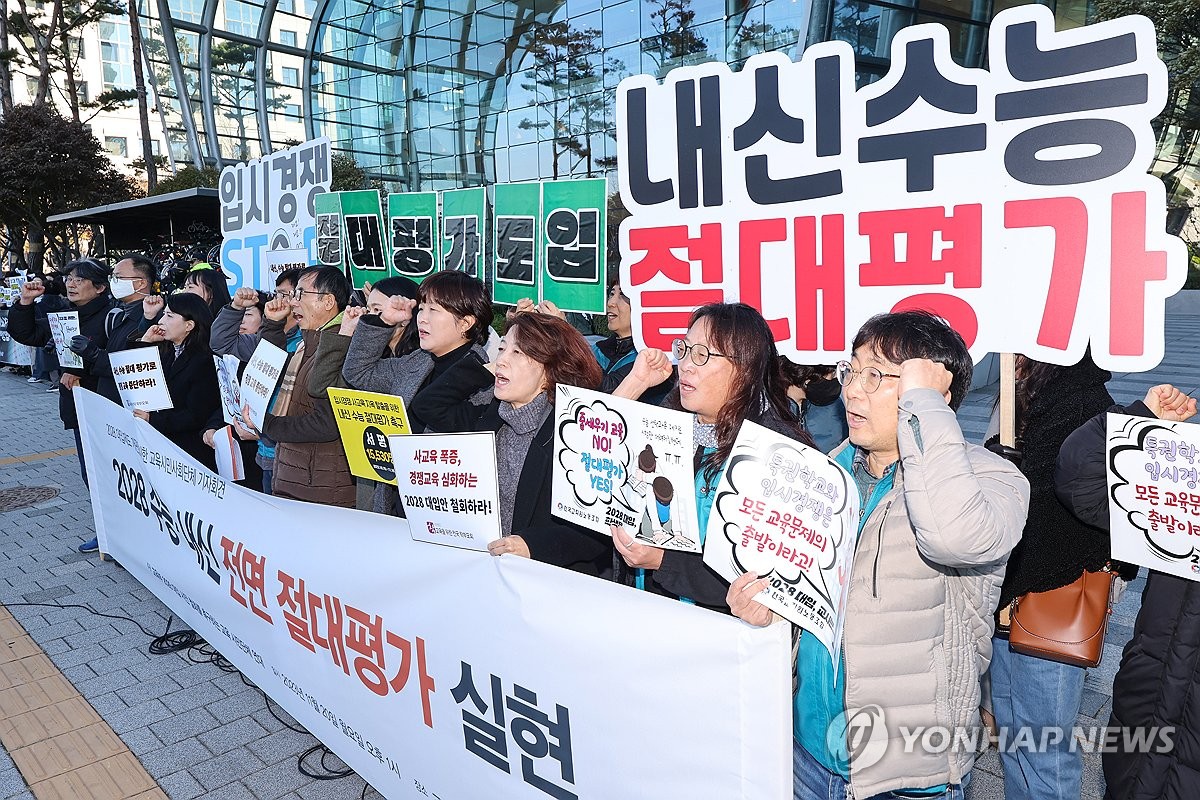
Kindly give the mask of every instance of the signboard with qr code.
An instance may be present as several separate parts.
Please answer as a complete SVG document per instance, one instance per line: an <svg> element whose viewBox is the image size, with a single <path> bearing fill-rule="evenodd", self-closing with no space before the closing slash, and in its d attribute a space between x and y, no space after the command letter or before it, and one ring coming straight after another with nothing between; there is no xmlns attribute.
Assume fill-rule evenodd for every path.
<svg viewBox="0 0 1200 800"><path fill-rule="evenodd" d="M1107 452L1111 553L1113 559L1200 582L1200 425L1116 414L1107 414Z"/></svg>
<svg viewBox="0 0 1200 800"><path fill-rule="evenodd" d="M109 360L122 405L129 410L154 411L173 409L173 404L163 369L160 350L157 346L131 348L126 350L109 353Z"/></svg>
<svg viewBox="0 0 1200 800"><path fill-rule="evenodd" d="M559 384L557 390L551 513L556 517L609 536L612 524L623 527L627 535L639 542L661 548L700 553L704 534L699 529L693 462L693 414Z"/></svg>
<svg viewBox="0 0 1200 800"><path fill-rule="evenodd" d="M392 275L407 277L418 282L440 268L438 213L438 198L436 192L389 193L387 200L388 212L388 249Z"/></svg>
<svg viewBox="0 0 1200 800"><path fill-rule="evenodd" d="M799 442L748 421L743 423L720 481L709 520L704 552L704 563L730 582L749 571L768 579L768 586L754 598L817 638L828 651L836 672L839 663L841 634L859 518L859 493L852 477L828 456Z"/></svg>
<svg viewBox="0 0 1200 800"><path fill-rule="evenodd" d="M522 298L530 298L536 301L540 298L541 244L541 182L516 184L500 184L494 187L492 296L495 302L514 305Z"/></svg>
<svg viewBox="0 0 1200 800"><path fill-rule="evenodd" d="M218 182L222 241L221 264L231 283L231 288L249 287L270 290L275 285L270 275L273 251L303 251L289 258L293 262L314 263L315 251L317 199L330 189L332 177L330 139L320 137L251 161L224 166Z"/></svg>
<svg viewBox="0 0 1200 800"><path fill-rule="evenodd" d="M444 434L418 434L388 437L395 468L398 490L412 538L418 541L476 550L486 550L488 543L502 537L494 432Z"/></svg>
<svg viewBox="0 0 1200 800"><path fill-rule="evenodd" d="M777 53L755 55L737 73L721 62L678 68L660 83L648 74L627 78L617 88L619 187L630 216L620 226L621 284L631 301L637 346L666 348L686 327L690 311L704 303L741 300L762 310L782 354L802 363L827 364L846 357L855 331L873 314L923 308L943 317L961 333L976 359L987 352L1018 352L1052 364L1075 364L1089 345L1098 365L1120 371L1149 370L1163 358L1165 299L1180 289L1188 271L1185 244L1164 231L1166 207L1163 181L1147 173L1157 149L1152 121L1166 101L1167 76L1149 19L1133 16L1057 32L1052 9L1030 3L997 13L988 33L989 70L963 68L954 63L948 29L939 23L903 27L892 40L890 69L882 79L855 91L855 55L850 44L836 41L813 44L796 63Z"/></svg>
<svg viewBox="0 0 1200 800"><path fill-rule="evenodd" d="M487 198L485 189L480 188L441 191L441 214L440 237L441 269L462 271L482 280L484 279L483 264Z"/></svg>
<svg viewBox="0 0 1200 800"><path fill-rule="evenodd" d="M351 473L360 478L396 484L396 473L388 441L388 436L409 434L410 428L403 399L397 396L331 387L327 391Z"/></svg>

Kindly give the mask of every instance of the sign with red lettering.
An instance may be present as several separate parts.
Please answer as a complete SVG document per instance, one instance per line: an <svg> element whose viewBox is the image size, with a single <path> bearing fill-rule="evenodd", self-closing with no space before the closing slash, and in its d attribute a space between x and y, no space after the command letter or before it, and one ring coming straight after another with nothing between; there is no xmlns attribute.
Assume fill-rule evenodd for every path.
<svg viewBox="0 0 1200 800"><path fill-rule="evenodd" d="M990 351L1019 352L1050 363L1075 364L1090 344L1096 363L1113 370L1149 370L1162 359L1164 300L1182 287L1188 266L1185 245L1164 231L1165 193L1162 181L1146 172L1156 152L1151 121L1165 104L1167 79L1149 19L1132 17L1055 32L1053 12L1041 5L1025 5L998 13L989 31L990 70L962 68L952 61L949 31L939 23L905 27L893 38L891 71L879 81L855 91L853 50L844 41L815 44L795 64L778 52L755 56L737 73L721 62L675 69L661 84L648 75L627 78L617 89L620 193L631 215L621 226L621 282L632 306L637 345L667 349L699 304L740 300L762 310L782 354L803 363L832 363L847 355L853 334L874 313L927 308L955 326L977 358Z"/></svg>

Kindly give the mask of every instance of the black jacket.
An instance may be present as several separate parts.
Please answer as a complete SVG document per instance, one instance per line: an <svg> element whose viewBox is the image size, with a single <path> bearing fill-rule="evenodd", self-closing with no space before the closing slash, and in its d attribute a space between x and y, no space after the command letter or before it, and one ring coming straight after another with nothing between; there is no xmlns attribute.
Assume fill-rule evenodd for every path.
<svg viewBox="0 0 1200 800"><path fill-rule="evenodd" d="M202 436L209 420L220 408L220 392L211 350L206 342L198 343L186 349L176 358L171 343L141 343L133 341L130 346L158 346L167 385L174 408L149 412L149 422L155 429L209 469L216 471L215 451L203 442Z"/></svg>
<svg viewBox="0 0 1200 800"><path fill-rule="evenodd" d="M110 310L118 304L106 293L79 308L64 297L44 295L42 301L28 305L16 304L10 308L8 320L8 330L13 339L23 344L39 347L53 341L47 317L48 313L75 311L79 312L80 334L88 337L103 351L108 341L105 326L105 320ZM98 391L99 379L94 359L84 359L83 368L62 367L61 372L78 377L82 388L92 391ZM59 407L60 417L66 429L76 429L78 424L72 393L64 388L59 394Z"/></svg>
<svg viewBox="0 0 1200 800"><path fill-rule="evenodd" d="M1005 608L1014 598L1029 592L1043 592L1073 583L1086 570L1099 570L1108 561L1110 550L1107 526L1100 528L1080 521L1056 498L1053 479L1056 461L1063 443L1072 432L1112 406L1114 401L1105 387L1112 373L1095 365L1090 356L1086 355L1078 364L1063 369L1031 398L1023 426L1021 471L1030 483L1029 511L1021 540L1009 557L998 607Z"/></svg>
<svg viewBox="0 0 1200 800"><path fill-rule="evenodd" d="M1102 753L1102 764L1107 785L1106 800L1193 800L1200 790L1200 583L1149 570L1132 638L1125 648L1113 685L1113 708L1109 726L1122 729L1116 746ZM1085 522L1107 529L1109 523L1106 462L1106 416L1102 412L1066 439L1057 462L1056 482L1058 498ZM1165 727L1174 727L1171 752L1162 752L1162 736L1151 739L1145 753L1124 745L1124 736L1156 734ZM1127 408L1113 407L1110 411L1145 417L1155 416L1139 401Z"/></svg>
<svg viewBox="0 0 1200 800"><path fill-rule="evenodd" d="M552 412L530 444L517 485L511 532L525 540L533 559L597 577L610 577L612 544L607 536L555 518L551 513L552 468L555 418ZM504 424L499 414L500 401L496 400L481 406L469 404L468 398L495 380L492 375L482 364L475 354L463 358L414 396L409 408L414 415L424 420L430 429L447 432L470 431L499 431Z"/></svg>
<svg viewBox="0 0 1200 800"><path fill-rule="evenodd" d="M144 319L141 301L128 304L115 304L107 314L105 324L107 340L100 353L91 363L90 372L97 378L97 391L116 404L121 403L108 354L128 349L131 345L131 340L137 338L142 320Z"/></svg>

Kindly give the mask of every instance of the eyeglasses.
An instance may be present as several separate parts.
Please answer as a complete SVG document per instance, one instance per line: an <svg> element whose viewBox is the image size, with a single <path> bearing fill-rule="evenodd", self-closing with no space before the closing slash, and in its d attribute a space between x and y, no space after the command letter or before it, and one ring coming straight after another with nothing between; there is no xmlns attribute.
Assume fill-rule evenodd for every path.
<svg viewBox="0 0 1200 800"><path fill-rule="evenodd" d="M311 295L315 296L326 295L332 295L333 293L329 292L325 292L309 289L297 288L292 295L292 299L299 301L302 301L305 295Z"/></svg>
<svg viewBox="0 0 1200 800"><path fill-rule="evenodd" d="M291 290L278 290L275 292L275 296L287 300L291 300L294 296L294 292Z"/></svg>
<svg viewBox="0 0 1200 800"><path fill-rule="evenodd" d="M727 358L733 360L731 356L725 355L711 350L706 345L700 344L688 345L684 339L675 339L672 343L672 352L677 361L681 361L690 354L691 362L697 366L704 366L711 357Z"/></svg>
<svg viewBox="0 0 1200 800"><path fill-rule="evenodd" d="M868 367L861 370L854 370L848 361L839 361L836 367L836 380L844 387L849 386L856 376L864 393L873 393L880 387L883 378L900 378L899 374L885 373L873 367Z"/></svg>
<svg viewBox="0 0 1200 800"><path fill-rule="evenodd" d="M83 282L87 281L90 282L90 280L86 278L80 276L74 275L69 275L64 278L64 284L74 284Z"/></svg>

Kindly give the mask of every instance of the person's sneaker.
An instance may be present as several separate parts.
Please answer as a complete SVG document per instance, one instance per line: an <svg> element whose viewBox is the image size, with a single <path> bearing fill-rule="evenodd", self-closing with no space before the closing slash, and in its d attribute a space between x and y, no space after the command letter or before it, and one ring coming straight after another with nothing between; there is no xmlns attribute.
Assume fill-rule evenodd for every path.
<svg viewBox="0 0 1200 800"><path fill-rule="evenodd" d="M60 384L54 384L45 391L50 393L59 392Z"/></svg>
<svg viewBox="0 0 1200 800"><path fill-rule="evenodd" d="M98 538L95 537L77 547L80 553L91 553L99 551Z"/></svg>
<svg viewBox="0 0 1200 800"><path fill-rule="evenodd" d="M43 380L35 376L32 376L26 379L28 383L39 383Z"/></svg>

